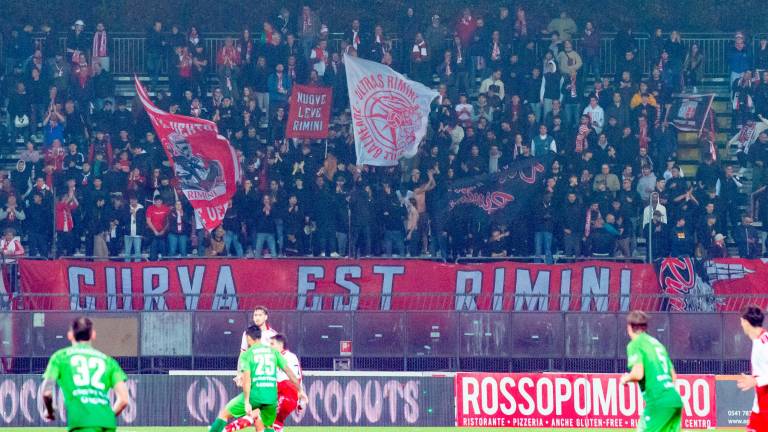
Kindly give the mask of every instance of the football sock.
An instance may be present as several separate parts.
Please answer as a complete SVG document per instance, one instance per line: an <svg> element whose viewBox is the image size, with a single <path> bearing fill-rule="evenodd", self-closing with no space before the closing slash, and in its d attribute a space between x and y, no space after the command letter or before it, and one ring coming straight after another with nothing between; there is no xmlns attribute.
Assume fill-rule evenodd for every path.
<svg viewBox="0 0 768 432"><path fill-rule="evenodd" d="M222 432L224 429L227 423L226 421L220 418L216 418L216 419L210 427L208 432Z"/></svg>

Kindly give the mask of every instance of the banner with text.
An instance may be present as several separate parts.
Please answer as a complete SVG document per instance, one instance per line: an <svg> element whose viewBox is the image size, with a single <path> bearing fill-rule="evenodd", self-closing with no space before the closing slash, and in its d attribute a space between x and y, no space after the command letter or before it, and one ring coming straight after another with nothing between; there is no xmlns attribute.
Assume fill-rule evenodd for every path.
<svg viewBox="0 0 768 432"><path fill-rule="evenodd" d="M638 385L623 386L619 384L620 374L507 374L459 373L454 377L458 427L549 428L598 428L635 429L643 407L642 397ZM676 383L683 400L682 429L709 429L715 427L717 421L715 376L710 375L680 375Z"/></svg>
<svg viewBox="0 0 768 432"><path fill-rule="evenodd" d="M310 426L314 427L353 426L401 427L416 426L451 426L455 417L452 403L446 403L446 396L452 392L452 379L436 377L411 377L407 378L364 376L312 376L306 374L303 381L309 400L304 410L294 412L287 420L287 426ZM185 376L129 375L127 383L129 392L129 405L118 420L121 427L170 426L198 428L210 425L228 401L241 392L229 376ZM45 411L42 399L42 379L40 375L0 375L0 425L7 427L63 427L66 415L61 392L57 392L54 403L59 418L54 424L44 420Z"/></svg>
<svg viewBox="0 0 768 432"><path fill-rule="evenodd" d="M327 138L332 100L332 88L326 87L299 85L294 85L292 91L288 119L285 131L286 138L312 139L320 139Z"/></svg>
<svg viewBox="0 0 768 432"><path fill-rule="evenodd" d="M601 262L587 262L565 265L549 265L506 262L471 264L445 264L429 261L375 260L213 260L192 259L143 263L20 260L24 309L35 310L248 310L260 304L278 310L343 310L446 310L627 311L633 303L648 300L654 304L633 304L644 309L657 309L658 298L653 267L648 265Z"/></svg>
<svg viewBox="0 0 768 432"><path fill-rule="evenodd" d="M389 310L572 311L626 311L632 308L663 310L683 305L683 310L738 311L747 302L768 306L768 297L756 302L753 294L760 294L768 277L768 264L761 260L726 259L701 263L705 278L695 276L691 263L685 260L665 261L666 265L658 275L653 265L594 261L556 265L531 264L504 261L469 264L446 264L430 261L382 259L362 260L218 260L190 259L140 263L108 262L20 260L21 298L14 303L28 310L248 310L259 304L278 310L321 311ZM660 280L666 290L661 291Z"/></svg>

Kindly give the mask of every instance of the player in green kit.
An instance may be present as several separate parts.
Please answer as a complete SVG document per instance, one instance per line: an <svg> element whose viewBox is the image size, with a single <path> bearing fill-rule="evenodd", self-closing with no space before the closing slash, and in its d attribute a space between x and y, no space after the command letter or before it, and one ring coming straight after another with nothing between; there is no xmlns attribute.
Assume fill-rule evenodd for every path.
<svg viewBox="0 0 768 432"><path fill-rule="evenodd" d="M641 311L631 311L627 317L627 331L631 340L627 347L627 366L630 372L621 376L621 384L626 384L630 382L637 382L642 392L645 406L637 428L637 432L677 432L681 430L682 399L675 387L676 374L666 349L658 340L647 334L648 322L648 315Z"/></svg>
<svg viewBox="0 0 768 432"><path fill-rule="evenodd" d="M55 382L59 385L63 393L67 416L67 430L71 432L103 432L116 431L117 418L128 404L128 391L125 373L114 359L93 348L91 344L96 335L91 320L83 316L74 320L67 335L73 346L59 350L51 357L43 377L43 398L47 413L47 420L55 420L55 413L53 405L53 393ZM113 387L117 398L115 405L111 408L108 393Z"/></svg>
<svg viewBox="0 0 768 432"><path fill-rule="evenodd" d="M298 399L307 399L301 388L299 379L286 363L282 355L276 349L261 343L261 329L255 325L250 325L246 331L246 337L249 348L241 354L238 362L239 370L242 374L243 393L233 399L223 408L218 417L210 427L208 432L221 432L232 417L239 418L248 415L254 418L254 424L258 432L264 431L272 426L276 418L278 405L277 382L277 374L278 368L284 371L289 379L298 390Z"/></svg>

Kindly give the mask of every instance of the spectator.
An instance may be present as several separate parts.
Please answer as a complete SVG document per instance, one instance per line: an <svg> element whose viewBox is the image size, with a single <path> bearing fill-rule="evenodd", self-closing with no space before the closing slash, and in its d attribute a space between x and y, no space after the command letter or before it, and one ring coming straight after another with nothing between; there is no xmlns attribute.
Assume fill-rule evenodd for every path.
<svg viewBox="0 0 768 432"><path fill-rule="evenodd" d="M602 107L598 106L598 98L592 95L589 100L589 105L584 109L582 114L588 116L590 120L590 124L597 134L601 133L603 129L605 120L605 115Z"/></svg>
<svg viewBox="0 0 768 432"><path fill-rule="evenodd" d="M745 43L745 39L743 33L738 32L734 38L734 44L730 49L728 53L728 62L730 73L730 77L729 82L732 83L741 77L744 72L752 69L752 59Z"/></svg>
<svg viewBox="0 0 768 432"><path fill-rule="evenodd" d="M700 51L699 44L694 43L690 45L683 64L683 73L686 87L690 87L694 93L698 92L697 86L702 82L704 71L704 57Z"/></svg>
<svg viewBox="0 0 768 432"><path fill-rule="evenodd" d="M154 204L150 206L146 209L146 225L151 233L149 234L150 244L150 260L154 261L157 260L159 255L165 255L166 249L167 236L169 227L169 216L171 209L163 203L163 199L160 195L156 195L153 200Z"/></svg>
<svg viewBox="0 0 768 432"><path fill-rule="evenodd" d="M275 72L269 76L267 85L269 92L269 108L276 111L278 107L283 108L287 103L292 87L292 80L284 72L284 68L283 64L277 64L275 68ZM274 112L270 115L270 116L274 115Z"/></svg>
<svg viewBox="0 0 768 432"><path fill-rule="evenodd" d="M28 203L25 210L26 220L26 225L35 229L29 229L27 233L27 240L29 256L47 258L50 252L51 230L51 225L50 216L52 212L52 202L45 202L41 193L34 192L31 199Z"/></svg>
<svg viewBox="0 0 768 432"><path fill-rule="evenodd" d="M272 201L269 195L264 195L261 204L261 208L255 218L255 223L252 227L252 241L254 256L259 259L262 255L265 242L269 250L270 257L276 258L277 254L275 234L276 229L273 212Z"/></svg>
<svg viewBox="0 0 768 432"><path fill-rule="evenodd" d="M601 218L597 218L587 238L587 247L593 257L607 257L612 256L616 247L616 236L613 232L609 232L605 227L605 221Z"/></svg>
<svg viewBox="0 0 768 432"><path fill-rule="evenodd" d="M646 244L650 252L648 260L650 262L655 259L668 256L669 252L669 232L666 224L663 220L663 216L662 212L658 210L654 210L651 218L649 222L644 222L643 229L643 234L646 240Z"/></svg>
<svg viewBox="0 0 768 432"><path fill-rule="evenodd" d="M92 64L98 64L101 69L107 72L110 70L110 60L107 33L104 25L102 22L98 22L96 26L96 31L94 32L91 52L92 56Z"/></svg>
<svg viewBox="0 0 768 432"><path fill-rule="evenodd" d="M493 229L491 233L491 237L486 245L485 251L485 255L494 258L499 258L508 256L506 243L509 232L503 232L499 229Z"/></svg>
<svg viewBox="0 0 768 432"><path fill-rule="evenodd" d="M695 245L693 237L687 226L685 217L678 217L675 227L670 230L669 245L669 249L671 257L679 257L694 256L694 251Z"/></svg>
<svg viewBox="0 0 768 432"><path fill-rule="evenodd" d="M12 229L15 233L21 231L22 224L26 217L24 209L17 203L17 199L15 195L12 195L8 197L4 208L0 209L0 225L4 229Z"/></svg>
<svg viewBox="0 0 768 432"><path fill-rule="evenodd" d="M563 43L563 51L559 53L557 58L559 65L559 70L564 76L568 76L579 73L582 67L583 63L582 57L573 49L573 43L569 40L565 40Z"/></svg>
<svg viewBox="0 0 768 432"><path fill-rule="evenodd" d="M298 19L298 34L302 49L304 58L309 58L310 51L314 45L320 33L320 22L317 15L307 4L302 7L301 15Z"/></svg>
<svg viewBox="0 0 768 432"><path fill-rule="evenodd" d="M25 255L25 250L18 236L16 236L16 231L12 228L5 228L3 237L0 241L0 253L2 256L3 263L11 263L15 262L15 258Z"/></svg>
<svg viewBox="0 0 768 432"><path fill-rule="evenodd" d="M601 60L600 53L602 41L600 33L595 27L593 21L587 21L581 37L581 48L584 52L583 61L584 71L587 73L591 73L598 80L601 76Z"/></svg>
<svg viewBox="0 0 768 432"><path fill-rule="evenodd" d="M168 215L168 256L173 257L183 257L187 256L191 227L191 215L184 207L182 201L177 200ZM160 202L166 202L162 198Z"/></svg>
<svg viewBox="0 0 768 432"><path fill-rule="evenodd" d="M75 220L73 217L73 211L78 208L79 203L74 193L71 189L68 193L61 195L59 201L56 205L55 210L56 230L58 239L57 252L57 256L71 256L76 252L77 244L77 239L75 236Z"/></svg>
<svg viewBox="0 0 768 432"><path fill-rule="evenodd" d="M213 257L226 255L225 236L225 230L221 225L215 229L211 235L208 240L208 245L205 250L205 256Z"/></svg>
<svg viewBox="0 0 768 432"><path fill-rule="evenodd" d="M752 226L754 220L747 214L742 215L742 220L740 225L734 229L734 240L738 248L740 258L753 259L761 256L762 252L758 233L755 227Z"/></svg>
<svg viewBox="0 0 768 432"><path fill-rule="evenodd" d="M554 228L554 209L552 203L552 198L551 194L545 194L542 200L537 206L535 210L535 224L536 228L535 235L535 253L537 262L541 262L541 258L543 255L545 264L553 264L552 248L552 244Z"/></svg>
<svg viewBox="0 0 768 432"><path fill-rule="evenodd" d="M605 185L607 190L613 193L619 192L620 186L618 177L614 174L610 172L610 168L608 164L603 164L601 167L601 172L594 177L593 185L593 189L597 191L597 185L601 183Z"/></svg>
<svg viewBox="0 0 768 432"><path fill-rule="evenodd" d="M132 194L129 198L129 204L122 216L122 222L120 225L123 229L124 258L126 262L130 262L134 257L137 263L140 259L142 250L142 239L145 235L146 229L146 220L144 206L138 203L138 197Z"/></svg>
<svg viewBox="0 0 768 432"><path fill-rule="evenodd" d="M729 256L727 248L725 244L725 237L721 234L717 234L714 236L714 240L707 251L707 257L710 259L722 258L726 258Z"/></svg>
<svg viewBox="0 0 768 432"><path fill-rule="evenodd" d="M567 12L562 11L558 17L551 20L544 32L546 34L557 33L562 41L570 41L573 35L579 31L574 20L568 16Z"/></svg>

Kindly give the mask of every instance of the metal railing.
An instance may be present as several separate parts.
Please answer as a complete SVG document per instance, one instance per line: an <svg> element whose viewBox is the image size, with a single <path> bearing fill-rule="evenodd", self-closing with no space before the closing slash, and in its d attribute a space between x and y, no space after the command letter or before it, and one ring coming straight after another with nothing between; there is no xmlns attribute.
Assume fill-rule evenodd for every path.
<svg viewBox="0 0 768 432"><path fill-rule="evenodd" d="M134 74L146 74L145 59L146 55L145 38L143 33L116 33L110 33L109 50L113 74L117 76L130 76ZM733 33L683 33L682 38L683 45L687 48L694 43L698 44L704 56L704 77L709 78L722 78L727 76L729 72L727 54L733 42ZM602 39L600 60L604 76L616 73L616 55L614 45L614 34L606 33ZM216 53L227 37L238 37L237 33L210 33L203 40L209 63L209 72L214 73ZM651 70L650 35L638 32L635 36L638 47L638 59L647 75ZM394 60L403 59L410 42L399 39L396 35L391 35ZM329 37L329 49L338 51L343 37L343 33L331 33ZM540 58L545 53L550 42L543 39L536 42L536 51ZM62 52L66 44L66 36L58 36L58 49ZM758 36L750 47L752 55L758 47ZM0 59L4 61L3 40L0 36ZM167 58L163 62L163 73L167 73ZM578 52L580 41L577 37L574 41Z"/></svg>
<svg viewBox="0 0 768 432"><path fill-rule="evenodd" d="M353 367L357 369L392 370L446 370L618 372L625 368L627 336L624 313L587 314L565 312L513 313L437 311L425 312L271 312L269 321L275 329L286 335L292 350L298 354L308 370L332 368L333 359L343 357L340 351L341 342L349 341L352 346ZM96 347L118 358L132 372L162 372L169 369L234 369L243 330L250 318L249 312L216 312L90 313L100 337ZM691 314L653 313L648 331L667 346L680 373L739 373L747 371L750 342L741 329L738 314L711 313ZM68 343L63 336L72 320L82 312L16 312L0 316L0 367L14 373L40 372L51 354Z"/></svg>

